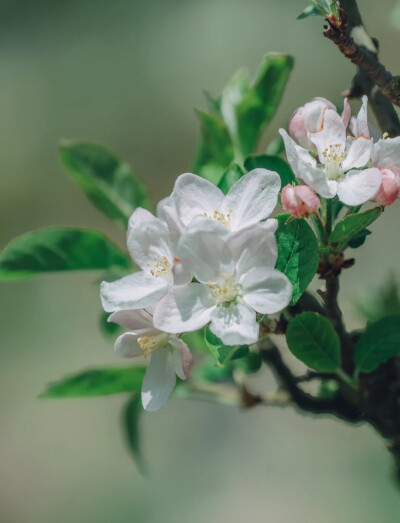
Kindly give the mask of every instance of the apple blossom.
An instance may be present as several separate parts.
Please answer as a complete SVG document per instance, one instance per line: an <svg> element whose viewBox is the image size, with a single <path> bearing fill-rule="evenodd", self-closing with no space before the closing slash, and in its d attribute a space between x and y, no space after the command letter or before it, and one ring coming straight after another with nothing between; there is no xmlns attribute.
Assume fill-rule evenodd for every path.
<svg viewBox="0 0 400 523"><path fill-rule="evenodd" d="M187 273L178 259L174 256L173 247L166 224L144 209L138 207L130 218L127 243L129 251L133 260L142 270L112 282L101 282L101 297L104 310L108 312L126 309L139 309L148 307L157 302L168 290L175 283L182 284L191 280L191 275Z"/></svg>
<svg viewBox="0 0 400 523"><path fill-rule="evenodd" d="M257 341L259 333L259 326L256 320L256 311L263 314L271 314L282 310L289 304L292 294L292 286L287 277L274 268L277 258L277 245L274 235L258 224L225 236L221 235L218 226L203 221L198 222L185 232L178 243L178 253L183 262L195 276L196 282L171 288L156 306L154 313L154 324L158 329L168 332L180 332L195 331L211 321L210 330L227 345L250 344Z"/></svg>
<svg viewBox="0 0 400 523"><path fill-rule="evenodd" d="M259 222L269 217L276 205L281 184L279 174L265 169L254 169L245 175L234 184L226 196L220 189L210 182L196 175L188 173L180 175L176 182L171 196L160 204L158 208L159 215L163 217L169 225L170 229L176 231L175 236L180 235L193 220L212 220L220 224L221 232L232 232ZM264 228L274 230L276 229L277 223L275 219L265 221Z"/></svg>
<svg viewBox="0 0 400 523"><path fill-rule="evenodd" d="M375 196L381 184L381 174L378 168L361 169L369 164L372 151L372 140L362 137L357 138L351 141L346 138L346 127L341 117L334 111L326 108L321 131L307 134L309 138L316 147L318 161L304 148L296 144L292 138L282 128L280 132L284 141L288 160L296 176L303 181L324 198L332 198L337 195L344 204L352 206L359 205L369 200Z"/></svg>
<svg viewBox="0 0 400 523"><path fill-rule="evenodd" d="M306 185L297 185L297 186L288 184L282 189L281 196L282 207L294 217L297 218L302 218L316 212L320 207L320 201L318 197L312 189Z"/></svg>
<svg viewBox="0 0 400 523"><path fill-rule="evenodd" d="M132 358L143 356L150 359L143 382L141 396L144 410L153 411L160 409L168 399L176 383L176 374L182 381L189 377L193 364L193 359L188 347L177 335L162 332L154 328L151 314L145 310L123 310L112 313L108 320L123 326L129 330L117 338L114 350L119 357Z"/></svg>

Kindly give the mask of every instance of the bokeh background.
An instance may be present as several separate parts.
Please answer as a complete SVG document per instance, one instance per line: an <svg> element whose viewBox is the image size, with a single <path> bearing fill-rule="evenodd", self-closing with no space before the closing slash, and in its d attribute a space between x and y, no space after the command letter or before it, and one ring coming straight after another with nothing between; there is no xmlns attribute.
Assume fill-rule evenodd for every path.
<svg viewBox="0 0 400 523"><path fill-rule="evenodd" d="M335 522L392 523L399 522L400 492L392 480L390 458L378 436L369 427L350 427L333 419L315 420L290 410L258 409L243 413L230 408L173 400L162 411L143 417L143 445L152 474L143 480L125 449L119 426L123 397L76 400L38 400L46 383L83 368L105 364L121 364L113 354L112 341L103 339L98 328L99 305L97 274L65 274L0 285L0 391L0 519L2 523L136 522L140 523L217 522L331 523ZM47 225L89 226L103 229L122 245L123 237L94 209L60 167L56 151L59 138L85 138L104 143L130 163L157 200L170 192L176 176L189 169L199 131L193 108L203 106L202 88L217 94L236 69L245 65L253 74L264 53L272 50L292 53L297 63L282 105L266 137L273 138L279 126L284 126L295 107L318 95L340 104L340 93L349 86L354 69L321 34L322 19L314 18L299 23L295 18L306 5L306 0L63 0L0 0L0 248L19 233ZM386 210L365 246L358 251L357 268L343 275L342 302L353 326L363 325L352 305L365 288L373 287L398 274L400 205ZM400 34L389 20L395 0L359 0L368 28L380 39L382 61L398 74Z"/></svg>

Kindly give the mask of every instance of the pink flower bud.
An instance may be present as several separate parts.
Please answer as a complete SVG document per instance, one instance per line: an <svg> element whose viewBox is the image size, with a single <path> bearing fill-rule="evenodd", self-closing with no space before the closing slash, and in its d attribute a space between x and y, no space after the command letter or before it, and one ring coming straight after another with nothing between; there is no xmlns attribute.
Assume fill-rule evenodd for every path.
<svg viewBox="0 0 400 523"><path fill-rule="evenodd" d="M282 189L281 198L282 205L285 211L289 212L294 218L303 218L317 211L320 206L320 201L317 195L310 187L303 185L294 186L289 184Z"/></svg>
<svg viewBox="0 0 400 523"><path fill-rule="evenodd" d="M380 168L382 176L382 182L377 194L372 200L381 205L386 206L393 204L397 198L399 194L400 190L400 169L396 167L391 166L389 167Z"/></svg>
<svg viewBox="0 0 400 523"><path fill-rule="evenodd" d="M316 151L315 145L309 140L308 135L309 132L316 132L321 130L323 125L323 117L326 110L329 109L336 110L335 106L331 102L324 98L314 98L303 106L299 107L295 112L292 117L289 124L289 134L296 143L306 149Z"/></svg>
<svg viewBox="0 0 400 523"><path fill-rule="evenodd" d="M303 116L303 108L301 107L296 110L291 119L289 125L289 133L293 140L299 145L307 149L309 149L311 145L307 135L307 131L305 127L305 124Z"/></svg>

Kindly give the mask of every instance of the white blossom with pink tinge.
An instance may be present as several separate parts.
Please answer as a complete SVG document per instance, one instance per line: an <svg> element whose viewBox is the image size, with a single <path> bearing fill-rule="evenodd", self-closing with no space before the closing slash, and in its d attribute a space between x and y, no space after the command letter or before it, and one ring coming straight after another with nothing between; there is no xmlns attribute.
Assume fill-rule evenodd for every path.
<svg viewBox="0 0 400 523"><path fill-rule="evenodd" d="M306 217L318 211L321 205L320 200L314 191L306 185L294 185L288 184L282 189L281 196L282 207L295 218L301 218Z"/></svg>
<svg viewBox="0 0 400 523"><path fill-rule="evenodd" d="M175 334L171 334L160 331L154 327L151 314L145 310L125 310L112 313L108 321L116 323L130 330L120 336L116 341L114 350L117 355L124 358L134 358L142 356L150 359L143 382L141 396L144 409L150 411L159 410L169 398L174 388L176 381L176 376L185 381L190 375L193 364L193 358L187 345Z"/></svg>

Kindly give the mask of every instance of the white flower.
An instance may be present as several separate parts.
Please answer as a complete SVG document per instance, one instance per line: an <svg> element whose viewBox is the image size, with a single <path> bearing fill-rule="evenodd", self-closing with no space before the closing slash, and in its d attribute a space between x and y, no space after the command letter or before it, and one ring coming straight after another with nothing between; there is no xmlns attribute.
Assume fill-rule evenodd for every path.
<svg viewBox="0 0 400 523"><path fill-rule="evenodd" d="M174 255L173 248L168 229L165 223L144 209L138 208L132 215L130 220L127 243L129 251L134 261L142 270L113 282L101 282L101 297L104 310L108 312L112 312L117 310L145 308L154 304L163 296L174 283L182 284L191 280L191 276L183 268L180 262Z"/></svg>
<svg viewBox="0 0 400 523"><path fill-rule="evenodd" d="M219 224L221 233L236 231L257 223L267 218L275 208L281 184L279 174L263 169L254 169L245 175L232 186L227 195L212 183L196 175L188 173L179 176L176 182L171 196L161 202L158 207L158 214L167 222L170 229L174 231L174 239L178 238L193 221L212 220ZM273 231L277 228L277 222L274 218L266 221L264 227Z"/></svg>
<svg viewBox="0 0 400 523"><path fill-rule="evenodd" d="M400 137L393 138L385 138L381 139L375 143L373 147L372 158L372 162L374 166L380 168L393 167L400 168Z"/></svg>
<svg viewBox="0 0 400 523"><path fill-rule="evenodd" d="M322 130L308 135L310 140L315 144L319 162L304 149L295 143L283 129L279 130L284 140L288 160L296 176L302 180L323 197L332 198L337 195L341 201L347 205L353 206L362 204L375 196L381 184L381 172L375 168L360 169L369 163L372 150L372 140L362 137L352 140L346 140L346 128L341 117L334 110L326 109L324 116Z"/></svg>
<svg viewBox="0 0 400 523"><path fill-rule="evenodd" d="M197 282L171 288L167 295L159 302L154 312L154 325L161 330L168 332L182 332L195 331L211 321L210 329L227 345L250 344L258 340L259 326L256 320L256 311L263 314L271 314L282 310L289 304L292 294L292 286L286 276L274 268L277 257L277 245L273 233L267 231L259 224L225 236L220 235L217 227L211 223L199 222L193 226L181 237L178 246L179 256L195 276Z"/></svg>
<svg viewBox="0 0 400 523"><path fill-rule="evenodd" d="M162 332L154 328L151 314L144 310L126 310L114 312L108 320L121 325L130 331L123 334L116 340L114 352L120 357L129 358L144 356L150 359L143 382L141 396L144 409L150 411L159 410L169 398L176 383L176 375L183 380L189 377L193 364L193 358L186 344L175 335Z"/></svg>

